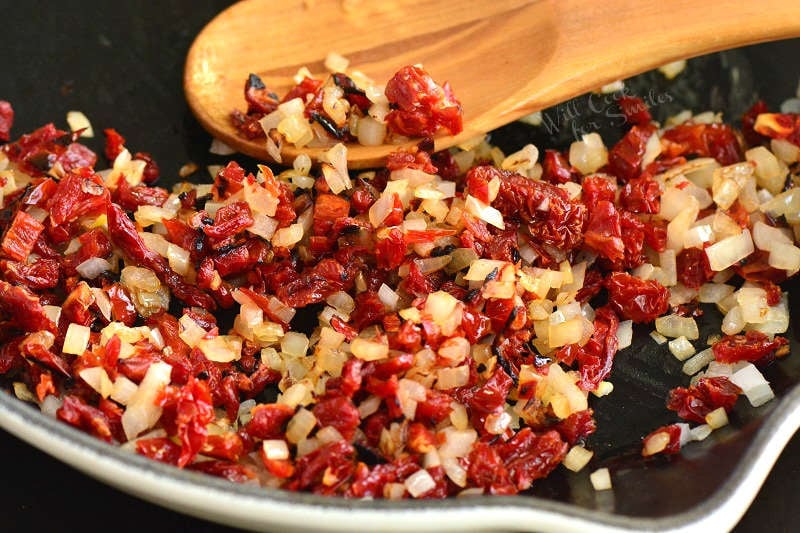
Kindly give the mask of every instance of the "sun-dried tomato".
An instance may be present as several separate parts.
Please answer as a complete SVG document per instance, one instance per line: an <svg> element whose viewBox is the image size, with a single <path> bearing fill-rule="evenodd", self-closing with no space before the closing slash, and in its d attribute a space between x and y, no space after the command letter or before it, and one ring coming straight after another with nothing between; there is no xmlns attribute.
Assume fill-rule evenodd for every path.
<svg viewBox="0 0 800 533"><path fill-rule="evenodd" d="M208 435L201 449L200 453L205 456L232 461L238 461L244 451L244 447L242 439L237 433L228 432L230 433Z"/></svg>
<svg viewBox="0 0 800 533"><path fill-rule="evenodd" d="M57 331L56 326L46 313L41 304L39 298L24 287L12 285L0 279L0 311L5 315L11 325L27 332L34 332L45 330L53 332Z"/></svg>
<svg viewBox="0 0 800 533"><path fill-rule="evenodd" d="M334 223L337 219L347 217L350 210L350 202L344 198L331 194L319 194L316 199L313 210L313 233L316 235L325 235L329 233Z"/></svg>
<svg viewBox="0 0 800 533"><path fill-rule="evenodd" d="M389 153L386 162L386 168L391 171L407 168L419 170L429 174L437 174L437 168L432 162L430 154L426 151L420 150L415 146L408 150L400 149Z"/></svg>
<svg viewBox="0 0 800 533"><path fill-rule="evenodd" d="M181 453L177 463L178 467L183 467L192 462L204 445L207 437L207 425L215 419L211 395L207 384L203 381L191 378L186 384L179 388L172 386L167 388L159 403L164 409L166 416L162 415L162 424L166 420L173 417L175 433L181 442Z"/></svg>
<svg viewBox="0 0 800 533"><path fill-rule="evenodd" d="M784 337L776 336L772 339L762 332L751 330L744 334L732 335L727 335L711 346L716 360L725 363L732 363L743 361L756 362L772 355L782 347L788 345L788 341Z"/></svg>
<svg viewBox="0 0 800 533"><path fill-rule="evenodd" d="M0 251L5 256L17 261L23 261L27 259L40 235L44 229L44 225L36 219L25 212L20 210L16 214L11 224L6 231L0 244Z"/></svg>
<svg viewBox="0 0 800 533"><path fill-rule="evenodd" d="M62 406L56 411L56 416L61 420L75 427L107 442L112 442L112 433L110 428L108 419L104 413L98 409L87 404L77 396L71 395L64 395Z"/></svg>
<svg viewBox="0 0 800 533"><path fill-rule="evenodd" d="M67 296L62 304L61 323L75 323L86 326L91 326L95 319L94 313L90 310L95 300L92 290L84 280L75 285L73 289Z"/></svg>
<svg viewBox="0 0 800 533"><path fill-rule="evenodd" d="M432 136L440 129L445 129L449 135L456 135L462 131L462 112L461 105L455 97L448 83L439 86L424 69L414 66L407 66L400 69L387 83L385 93L392 108L386 119L389 130L398 134L416 137Z"/></svg>
<svg viewBox="0 0 800 533"><path fill-rule="evenodd" d="M648 176L642 176L637 178L633 178L628 181L622 189L620 196L620 205L629 211L634 213L657 214L660 210L660 202L661 190L658 182Z"/></svg>
<svg viewBox="0 0 800 533"><path fill-rule="evenodd" d="M397 228L393 228L388 231L386 236L377 240L375 246L375 256L379 267L388 270L396 269L402 263L406 253L407 247L404 240L404 236L401 230Z"/></svg>
<svg viewBox="0 0 800 533"><path fill-rule="evenodd" d="M595 390L602 380L606 378L611 372L614 357L618 349L618 343L617 332L619 324L619 319L614 311L608 306L604 306L596 310L594 322L594 330L589 340L577 353L577 357L579 365L580 379L579 385L585 390Z"/></svg>
<svg viewBox="0 0 800 533"><path fill-rule="evenodd" d="M697 248L685 248L679 252L676 258L677 274L679 281L688 287L696 289L713 278L715 273L711 268L706 254L704 250Z"/></svg>
<svg viewBox="0 0 800 533"><path fill-rule="evenodd" d="M273 92L269 91L259 76L251 73L245 83L244 92L245 99L248 104L247 114L267 114L273 112L277 107L279 103L278 97Z"/></svg>
<svg viewBox="0 0 800 533"><path fill-rule="evenodd" d="M312 411L317 419L320 427L333 426L347 441L351 440L360 422L360 416L358 410L349 398L340 396L334 396L334 397L322 399L315 405Z"/></svg>
<svg viewBox="0 0 800 533"><path fill-rule="evenodd" d="M613 262L620 261L625 258L625 246L622 239L622 232L619 214L613 204L606 200L600 200L592 207L584 235L584 245L597 253Z"/></svg>
<svg viewBox="0 0 800 533"><path fill-rule="evenodd" d="M48 204L51 222L55 225L59 225L76 220L82 216L102 214L105 210L109 195L101 177L93 173L90 169L86 168L68 174L60 181L56 190Z"/></svg>
<svg viewBox="0 0 800 533"><path fill-rule="evenodd" d="M251 467L242 464L219 460L212 460L210 461L196 462L186 467L187 469L222 478L232 482L242 484L251 482L257 479L257 474Z"/></svg>
<svg viewBox="0 0 800 533"><path fill-rule="evenodd" d="M616 193L616 185L612 178L601 176L587 176L582 183L582 193L581 200L586 205L590 212L592 211L599 201L615 202Z"/></svg>
<svg viewBox="0 0 800 533"><path fill-rule="evenodd" d="M768 107L763 100L757 100L743 115L741 121L741 131L746 142L751 147L763 144L767 141L767 137L755 131L755 124L759 115L768 113Z"/></svg>
<svg viewBox="0 0 800 533"><path fill-rule="evenodd" d="M514 484L517 490L527 490L535 480L545 477L562 462L569 448L568 444L564 442L558 432L553 430L538 435L533 432L530 427L524 427L506 442L495 446L508 472L510 481Z"/></svg>
<svg viewBox="0 0 800 533"><path fill-rule="evenodd" d="M203 226L203 230L206 235L215 239L223 239L232 236L253 224L253 220L249 206L246 202L235 202L221 207L216 214L212 225Z"/></svg>
<svg viewBox="0 0 800 533"><path fill-rule="evenodd" d="M136 452L139 454L163 463L177 465L179 459L181 455L181 446L170 439L166 437L157 437L153 438L140 439L136 441Z"/></svg>
<svg viewBox="0 0 800 533"><path fill-rule="evenodd" d="M14 115L13 109L10 103L0 99L0 141L6 142L10 140L10 131L13 125Z"/></svg>
<svg viewBox="0 0 800 533"><path fill-rule="evenodd" d="M104 151L106 157L109 162L113 162L119 154L123 151L126 139L113 128L108 128L103 130L106 139Z"/></svg>
<svg viewBox="0 0 800 533"><path fill-rule="evenodd" d="M322 85L323 81L307 77L304 77L302 81L291 89L281 100L281 102L286 102L295 98L299 98L305 102L308 95L316 93Z"/></svg>
<svg viewBox="0 0 800 533"><path fill-rule="evenodd" d="M646 436L644 437L643 442L646 447L647 441L659 434L666 434L669 438L668 442L663 450L658 453L671 454L675 454L679 452L681 447L680 443L681 429L677 424L671 424L656 429ZM642 455L646 457L645 449L643 446Z"/></svg>
<svg viewBox="0 0 800 533"><path fill-rule="evenodd" d="M316 450L297 459L296 464L296 476L289 482L288 487L292 490L310 489L317 493L332 494L353 475L355 468L355 450L351 444L344 439L321 447Z"/></svg>
<svg viewBox="0 0 800 533"><path fill-rule="evenodd" d="M639 176L642 171L642 161L645 153L645 149L648 141L657 128L651 124L645 125L634 125L625 135L620 141L609 150L608 159L608 165L609 171L623 181L626 182Z"/></svg>
<svg viewBox="0 0 800 533"><path fill-rule="evenodd" d="M567 158L560 151L549 149L545 149L542 164L542 179L553 184L567 183L576 179L579 174L569 163Z"/></svg>
<svg viewBox="0 0 800 533"><path fill-rule="evenodd" d="M511 478L503 460L495 448L484 442L480 441L475 443L467 458L468 465L467 470L467 477L471 485L482 488L488 493L496 495L509 495L517 493L517 489Z"/></svg>
<svg viewBox="0 0 800 533"><path fill-rule="evenodd" d="M507 396L513 385L513 380L502 368L498 366L490 378L482 385L470 390L464 398L470 410L470 415L476 430L482 435L487 434L484 423L488 415L502 411L505 405Z"/></svg>
<svg viewBox="0 0 800 533"><path fill-rule="evenodd" d="M714 158L723 166L733 164L741 160L740 145L733 130L728 124L702 124L684 123L666 130L661 139L675 145L670 151L669 155L673 156L687 154Z"/></svg>
<svg viewBox="0 0 800 533"><path fill-rule="evenodd" d="M39 380L35 388L35 392L39 402L43 402L47 395L53 395L57 394L52 375L49 371L43 370L39 376Z"/></svg>
<svg viewBox="0 0 800 533"><path fill-rule="evenodd" d="M19 285L23 285L32 290L38 290L56 287L60 281L61 275L61 269L60 264L57 260L51 259L41 258L33 263L25 263L10 261L0 261L0 267L6 280Z"/></svg>
<svg viewBox="0 0 800 533"><path fill-rule="evenodd" d="M169 196L168 190L158 187L151 187L142 185L131 187L127 180L121 179L112 194L112 200L125 209L131 211L135 211L141 205L162 206Z"/></svg>
<svg viewBox="0 0 800 533"><path fill-rule="evenodd" d="M356 470L354 477L346 495L350 497L362 498L367 497L383 497L383 487L388 483L401 482L420 468L413 456L407 455L388 463L378 464L370 468L362 464Z"/></svg>
<svg viewBox="0 0 800 533"><path fill-rule="evenodd" d="M578 411L571 414L566 418L557 423L554 428L569 445L572 446L583 441L590 435L596 431L597 426L594 418L592 409L586 409L588 410Z"/></svg>
<svg viewBox="0 0 800 533"><path fill-rule="evenodd" d="M280 437L283 432L285 423L294 415L294 409L284 404L262 404L254 407L251 411L251 419L245 426L245 431L252 436L261 439L271 439Z"/></svg>
<svg viewBox="0 0 800 533"><path fill-rule="evenodd" d="M498 195L492 205L503 213L505 219L521 221L525 223L532 237L529 242L535 248L546 253L544 246L552 246L565 252L573 250L579 245L583 237L583 228L587 212L584 204L570 200L566 191L548 183L530 179L519 174L494 168L491 172L500 177L501 183Z"/></svg>
<svg viewBox="0 0 800 533"><path fill-rule="evenodd" d="M767 281L774 283L781 283L787 279L787 271L781 269L777 269L769 265L769 257L770 253L765 250L756 249L745 261L738 263L733 267L738 275L748 281L761 283Z"/></svg>
<svg viewBox="0 0 800 533"><path fill-rule="evenodd" d="M19 348L19 344L22 338L16 337L6 341L0 348L0 375L6 375L22 367L25 363Z"/></svg>
<svg viewBox="0 0 800 533"><path fill-rule="evenodd" d="M767 305L772 306L777 305L780 301L782 297L782 290L780 286L770 281L762 281L761 286L765 291L767 295Z"/></svg>
<svg viewBox="0 0 800 533"><path fill-rule="evenodd" d="M705 415L722 406L726 411L730 411L741 393L741 389L726 377L720 376L711 378L700 378L696 384L688 388L679 387L671 390L667 404L668 409L675 411L683 419L700 423L705 423Z"/></svg>
<svg viewBox="0 0 800 533"><path fill-rule="evenodd" d="M625 319L630 319L637 323L644 323L652 321L666 312L669 307L669 290L655 280L643 280L623 272L614 272L606 280L605 285L609 292L609 304Z"/></svg>
<svg viewBox="0 0 800 533"><path fill-rule="evenodd" d="M650 113L647 105L640 97L623 95L617 99L617 103L624 116L626 123L638 126L642 126L646 125L652 121L652 117Z"/></svg>

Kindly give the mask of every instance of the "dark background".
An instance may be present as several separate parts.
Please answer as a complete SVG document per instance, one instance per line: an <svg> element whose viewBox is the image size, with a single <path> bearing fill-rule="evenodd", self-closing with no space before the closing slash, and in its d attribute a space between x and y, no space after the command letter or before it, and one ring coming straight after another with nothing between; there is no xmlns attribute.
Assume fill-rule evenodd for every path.
<svg viewBox="0 0 800 533"><path fill-rule="evenodd" d="M195 122L184 101L181 85L183 60L195 33L230 2L205 0L135 1L10 2L1 0L3 57L0 63L0 99L11 100L16 112L14 137L52 120L64 129L67 110L82 110L89 116L98 138L87 143L102 154L102 128L114 127L127 138L130 151L150 151L166 176L175 176L180 167L191 160L203 167L222 160L206 153L210 139ZM125 531L158 525L159 529L206 531L225 531L222 527L167 511L101 485L0 430L0 459L3 471L0 487L0 526L3 531L102 529ZM661 109L662 114L687 106L700 110L702 105L739 112L758 93L774 104L794 95L800 70L782 45L769 45L745 54L738 53L699 61L676 83L665 87L658 76L645 77L638 87L654 86L657 94L669 94L677 98ZM800 437L793 438L737 531L791 531L800 509ZM783 84L769 83L743 68L732 86L714 79L754 58L780 68L786 62L786 75ZM536 141L541 148L543 133L512 129L499 134L510 143ZM556 141L569 141L571 127L559 128Z"/></svg>

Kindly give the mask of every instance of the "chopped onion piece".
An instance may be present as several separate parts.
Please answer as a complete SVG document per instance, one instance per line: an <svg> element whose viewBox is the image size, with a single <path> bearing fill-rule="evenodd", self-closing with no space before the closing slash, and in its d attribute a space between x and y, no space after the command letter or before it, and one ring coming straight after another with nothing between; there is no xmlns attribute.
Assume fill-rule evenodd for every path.
<svg viewBox="0 0 800 533"><path fill-rule="evenodd" d="M713 429L707 424L702 424L691 429L690 432L692 439L696 441L701 441L708 437L712 433Z"/></svg>
<svg viewBox="0 0 800 533"><path fill-rule="evenodd" d="M302 407L288 422L285 435L287 440L291 443L296 444L306 438L310 433L317 423L316 417L308 410Z"/></svg>
<svg viewBox="0 0 800 533"><path fill-rule="evenodd" d="M207 359L214 362L225 363L241 359L242 341L241 337L230 335L221 335L210 339L204 338L197 343L197 348L201 350Z"/></svg>
<svg viewBox="0 0 800 533"><path fill-rule="evenodd" d="M582 135L581 141L575 141L570 145L569 154L569 163L584 174L589 174L595 172L608 163L608 152L599 133L594 132Z"/></svg>
<svg viewBox="0 0 800 533"><path fill-rule="evenodd" d="M711 348L708 348L699 352L686 361L681 370L687 375L694 375L708 365L712 361L714 360L714 355Z"/></svg>
<svg viewBox="0 0 800 533"><path fill-rule="evenodd" d="M610 474L608 468L602 468L597 470L596 470L590 474L590 480L595 491L609 490L612 489L612 484Z"/></svg>
<svg viewBox="0 0 800 533"><path fill-rule="evenodd" d="M356 338L351 342L350 349L352 354L357 358L367 361L374 361L384 359L388 357L389 349L388 343L378 342L361 338Z"/></svg>
<svg viewBox="0 0 800 533"><path fill-rule="evenodd" d="M157 422L161 415L163 409L155 402L165 386L169 384L172 368L169 364L162 362L151 363L148 368L144 378L136 391L129 400L121 421L126 437L130 440L136 437L142 432L150 428Z"/></svg>
<svg viewBox="0 0 800 533"><path fill-rule="evenodd" d="M111 270L111 264L106 259L98 257L92 257L87 259L75 267L75 269L82 278L86 279L93 280L103 273Z"/></svg>
<svg viewBox="0 0 800 533"><path fill-rule="evenodd" d="M469 213L493 226L494 226L500 229L505 229L505 225L503 220L502 213L493 207L485 204L476 198L468 194L465 203L465 208Z"/></svg>
<svg viewBox="0 0 800 533"><path fill-rule="evenodd" d="M752 363L747 363L741 368L735 371L730 377L731 382L741 388L743 393L747 396L748 400L753 407L758 407L776 397L768 382L757 368Z"/></svg>
<svg viewBox="0 0 800 533"><path fill-rule="evenodd" d="M739 235L728 237L710 246L705 249L711 269L715 271L721 271L729 267L734 265L754 252L754 246L749 230L745 229Z"/></svg>
<svg viewBox="0 0 800 533"><path fill-rule="evenodd" d="M454 427L446 427L441 433L443 436L443 443L438 449L439 454L442 459L446 457L464 457L468 455L471 450L473 445L477 440L477 432L473 429L457 429Z"/></svg>
<svg viewBox="0 0 800 533"><path fill-rule="evenodd" d="M91 333L91 331L89 327L70 322L65 335L63 345L62 352L67 354L80 355L84 353L88 346Z"/></svg>
<svg viewBox="0 0 800 533"><path fill-rule="evenodd" d="M666 337L674 338L684 336L688 339L694 340L699 338L699 331L696 321L691 317L685 317L675 314L671 314L660 317L655 320L656 331Z"/></svg>
<svg viewBox="0 0 800 533"><path fill-rule="evenodd" d="M706 415L705 418L706 422L711 429L717 429L728 425L729 421L727 413L723 407L719 407Z"/></svg>
<svg viewBox="0 0 800 533"><path fill-rule="evenodd" d="M588 450L582 446L577 445L572 447L563 459L562 464L568 469L574 472L578 472L584 468L595 454L592 451Z"/></svg>
<svg viewBox="0 0 800 533"><path fill-rule="evenodd" d="M80 377L93 389L104 398L108 398L112 393L114 389L114 385L111 381L106 371L103 367L98 366L96 367L89 367L85 368L79 372Z"/></svg>
<svg viewBox="0 0 800 533"><path fill-rule="evenodd" d="M416 498L423 495L436 487L436 483L427 471L427 470L422 469L409 476L404 483L406 489L412 497Z"/></svg>
<svg viewBox="0 0 800 533"><path fill-rule="evenodd" d="M670 352L680 361L684 361L696 353L696 350L689 340L684 336L680 336L669 342L668 345Z"/></svg>

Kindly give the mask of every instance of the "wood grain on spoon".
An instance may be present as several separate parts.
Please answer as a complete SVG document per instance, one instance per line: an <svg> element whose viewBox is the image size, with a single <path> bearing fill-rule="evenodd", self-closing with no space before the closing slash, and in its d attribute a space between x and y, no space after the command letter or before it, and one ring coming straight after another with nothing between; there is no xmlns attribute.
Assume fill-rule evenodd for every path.
<svg viewBox="0 0 800 533"><path fill-rule="evenodd" d="M537 111L612 82L676 60L739 46L800 35L800 2L789 0L738 1L734 0L551 0L389 0L384 2L331 0L244 0L223 11L202 30L189 50L184 77L185 92L192 111L211 134L242 153L268 160L264 139L251 141L239 136L229 120L232 109L246 109L242 91L249 72L257 73L271 90L282 96L294 85L293 76L303 65L320 78L326 76L323 60L332 51L348 57L351 66L383 85L403 65L421 63L437 82L449 81L464 110L464 131L456 136L437 136L435 149L443 149ZM376 166L399 145L368 146L348 145L348 158L351 169ZM300 151L285 143L282 152L284 164L290 164L301 151L316 159L324 149L306 147Z"/></svg>

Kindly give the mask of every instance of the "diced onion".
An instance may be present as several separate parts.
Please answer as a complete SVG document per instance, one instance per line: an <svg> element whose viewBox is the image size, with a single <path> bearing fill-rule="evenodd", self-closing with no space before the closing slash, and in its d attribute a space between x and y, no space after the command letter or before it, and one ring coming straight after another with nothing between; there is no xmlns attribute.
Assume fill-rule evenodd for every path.
<svg viewBox="0 0 800 533"><path fill-rule="evenodd" d="M93 280L103 273L107 271L111 270L111 264L106 259L98 257L92 257L87 259L75 267L75 268L79 275L85 279Z"/></svg>
<svg viewBox="0 0 800 533"><path fill-rule="evenodd" d="M308 436L317 423L316 417L308 410L302 407L288 422L285 435L287 440L291 443L296 444Z"/></svg>
<svg viewBox="0 0 800 533"><path fill-rule="evenodd" d="M673 338L684 336L688 339L694 340L699 338L699 331L696 321L691 317L685 317L675 314L661 316L655 320L656 331L666 337Z"/></svg>
<svg viewBox="0 0 800 533"><path fill-rule="evenodd" d="M144 431L150 428L157 422L161 415L163 409L155 402L165 386L169 384L172 368L169 364L162 362L157 362L150 365L140 385L130 399L121 420L126 437L130 440L134 438Z"/></svg>
<svg viewBox="0 0 800 533"><path fill-rule="evenodd" d="M83 354L87 347L89 342L91 331L89 327L70 322L66 332L63 345L62 352L68 354L79 355Z"/></svg>
<svg viewBox="0 0 800 533"><path fill-rule="evenodd" d="M588 450L582 446L577 445L572 447L563 459L562 464L568 469L574 472L578 472L584 468L595 454L592 451Z"/></svg>
<svg viewBox="0 0 800 533"><path fill-rule="evenodd" d="M596 470L590 474L590 480L593 487L596 491L608 490L612 489L612 484L610 474L608 468L602 468L597 470Z"/></svg>
<svg viewBox="0 0 800 533"><path fill-rule="evenodd" d="M406 489L412 497L417 498L428 492L436 487L436 483L426 470L422 469L409 476L404 483Z"/></svg>
<svg viewBox="0 0 800 533"><path fill-rule="evenodd" d="M719 407L706 415L705 418L706 423L713 429L717 429L724 426L728 425L729 421L727 413L723 407Z"/></svg>
<svg viewBox="0 0 800 533"><path fill-rule="evenodd" d="M712 349L708 348L699 352L687 360L682 367L683 372L688 375L694 375L708 365L712 361L714 360L714 355Z"/></svg>
<svg viewBox="0 0 800 533"><path fill-rule="evenodd" d="M289 459L290 455L286 441L279 439L269 439L262 442L263 456L270 460L284 460Z"/></svg>
<svg viewBox="0 0 800 533"><path fill-rule="evenodd" d="M669 351L680 361L684 361L696 353L696 350L689 340L684 336L679 336L668 343Z"/></svg>
<svg viewBox="0 0 800 533"><path fill-rule="evenodd" d="M745 229L739 235L728 237L710 246L705 249L711 269L715 271L721 271L737 263L754 252L754 246L749 230Z"/></svg>
<svg viewBox="0 0 800 533"><path fill-rule="evenodd" d="M730 377L731 382L740 387L753 407L757 407L766 403L775 397L774 393L767 381L758 369L752 363L747 363L741 368L733 373Z"/></svg>
<svg viewBox="0 0 800 533"><path fill-rule="evenodd" d="M471 450L473 445L477 440L477 432L473 429L463 429L459 430L454 427L448 427L441 431L444 437L444 442L438 449L441 458L450 457L464 457L468 455Z"/></svg>
<svg viewBox="0 0 800 533"><path fill-rule="evenodd" d="M377 342L361 338L355 338L350 345L350 350L355 357L366 361L374 361L384 359L388 357L389 349L389 345L382 342Z"/></svg>

